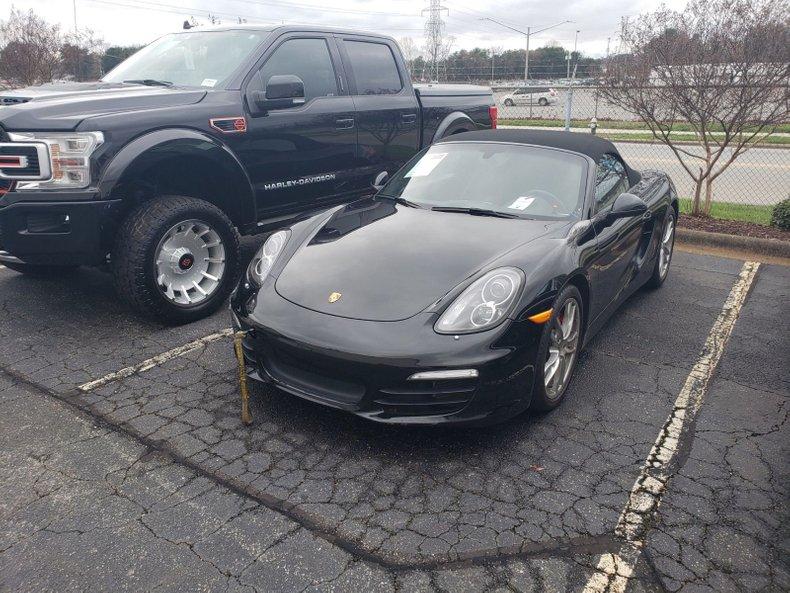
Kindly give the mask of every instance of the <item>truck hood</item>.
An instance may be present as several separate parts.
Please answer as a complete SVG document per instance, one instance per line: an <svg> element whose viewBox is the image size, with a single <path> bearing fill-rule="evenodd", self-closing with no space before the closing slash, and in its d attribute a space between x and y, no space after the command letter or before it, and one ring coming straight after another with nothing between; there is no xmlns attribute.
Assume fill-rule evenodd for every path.
<svg viewBox="0 0 790 593"><path fill-rule="evenodd" d="M375 199L351 204L339 210L321 226L317 233L298 249L279 275L274 287L280 296L303 307L335 316L374 321L397 321L411 317L424 310L488 264L510 251L547 233L552 222L483 217L466 214L440 212L397 205L390 201ZM335 291L343 296L330 303L329 296Z"/></svg>
<svg viewBox="0 0 790 593"><path fill-rule="evenodd" d="M88 83L51 84L0 93L0 126L11 131L72 131L85 119L108 114L187 105L201 101L207 95L204 90L157 87L116 83L93 82Z"/></svg>

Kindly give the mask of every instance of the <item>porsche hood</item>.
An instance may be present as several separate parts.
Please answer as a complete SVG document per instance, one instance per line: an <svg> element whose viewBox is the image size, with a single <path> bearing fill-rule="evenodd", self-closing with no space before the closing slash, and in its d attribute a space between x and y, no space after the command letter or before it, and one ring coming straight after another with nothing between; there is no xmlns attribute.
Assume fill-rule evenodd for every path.
<svg viewBox="0 0 790 593"><path fill-rule="evenodd" d="M331 315L371 321L398 321L411 317L431 305L485 265L516 247L546 234L553 222L483 217L458 213L439 212L397 205L385 200L367 200L341 208L294 254L276 280L276 291L284 298L300 306Z"/></svg>

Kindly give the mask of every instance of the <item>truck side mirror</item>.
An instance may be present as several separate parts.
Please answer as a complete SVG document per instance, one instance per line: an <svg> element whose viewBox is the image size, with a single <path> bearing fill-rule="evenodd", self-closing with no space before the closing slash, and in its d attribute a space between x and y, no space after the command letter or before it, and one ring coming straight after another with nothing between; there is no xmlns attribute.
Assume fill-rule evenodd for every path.
<svg viewBox="0 0 790 593"><path fill-rule="evenodd" d="M305 97L304 82L298 76L292 75L274 75L269 79L264 92L254 91L252 97L257 107L263 111L293 107L305 103Z"/></svg>
<svg viewBox="0 0 790 593"><path fill-rule="evenodd" d="M378 174L373 182L372 186L377 192L381 190L388 181L388 171L383 171Z"/></svg>

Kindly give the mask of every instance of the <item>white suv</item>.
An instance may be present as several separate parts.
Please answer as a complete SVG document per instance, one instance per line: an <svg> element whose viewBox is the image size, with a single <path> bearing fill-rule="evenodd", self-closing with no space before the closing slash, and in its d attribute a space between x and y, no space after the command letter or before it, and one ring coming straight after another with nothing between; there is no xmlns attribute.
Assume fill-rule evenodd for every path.
<svg viewBox="0 0 790 593"><path fill-rule="evenodd" d="M508 106L536 104L543 106L556 103L557 99L557 93L553 88L545 87L526 87L516 89L512 92L505 95L502 99L503 105Z"/></svg>

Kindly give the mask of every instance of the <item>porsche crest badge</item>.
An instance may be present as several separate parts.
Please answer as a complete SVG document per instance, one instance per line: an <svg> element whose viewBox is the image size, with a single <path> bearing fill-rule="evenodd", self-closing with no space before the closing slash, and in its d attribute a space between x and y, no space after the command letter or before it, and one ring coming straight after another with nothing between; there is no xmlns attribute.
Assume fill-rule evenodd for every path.
<svg viewBox="0 0 790 593"><path fill-rule="evenodd" d="M328 300L330 304L336 302L341 299L342 295L340 292L333 292L329 295Z"/></svg>

